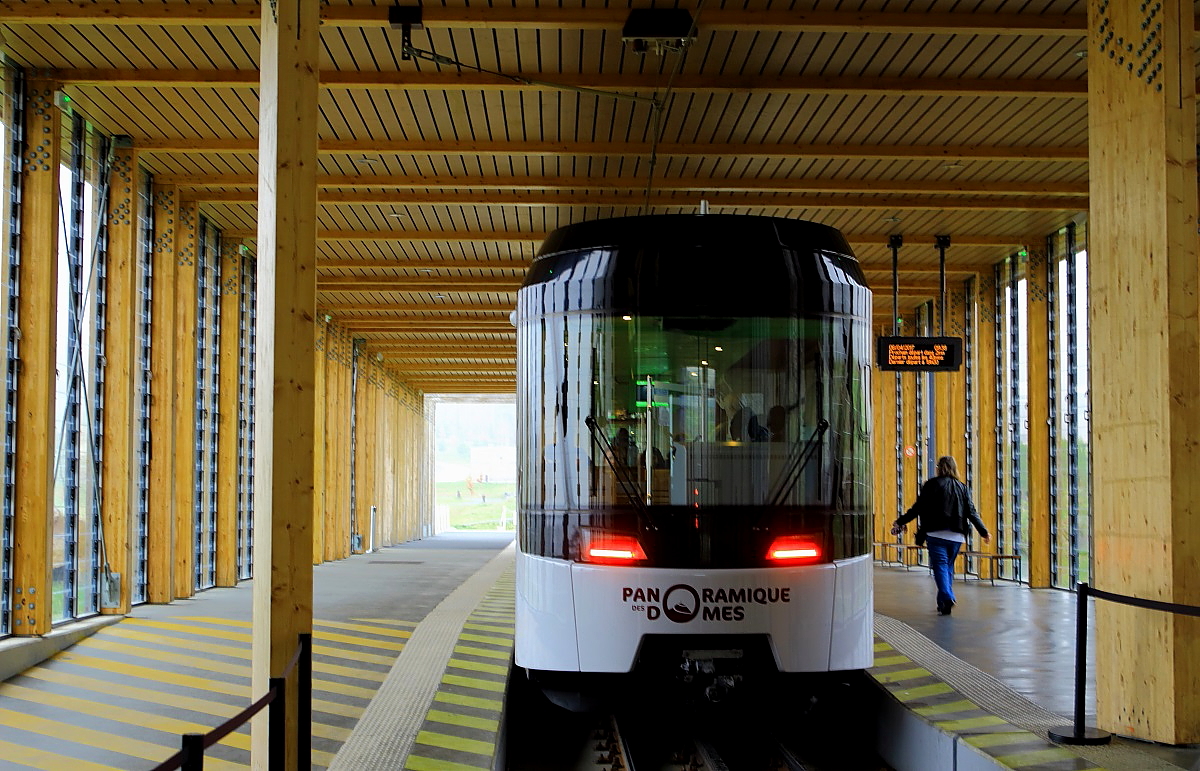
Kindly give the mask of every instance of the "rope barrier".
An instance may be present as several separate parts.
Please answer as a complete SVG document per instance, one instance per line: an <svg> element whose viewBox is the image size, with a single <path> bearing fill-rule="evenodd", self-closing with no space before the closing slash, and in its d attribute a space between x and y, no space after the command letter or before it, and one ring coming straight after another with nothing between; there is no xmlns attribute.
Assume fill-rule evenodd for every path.
<svg viewBox="0 0 1200 771"><path fill-rule="evenodd" d="M1089 597L1135 607L1169 613L1200 617L1200 607L1182 604L1139 598L1093 589L1085 582L1080 582L1077 586L1076 637L1076 671L1074 693L1074 720L1072 726L1049 728L1048 735L1052 741L1072 745L1093 745L1106 744L1111 741L1111 733L1084 725L1087 633L1087 601Z"/></svg>

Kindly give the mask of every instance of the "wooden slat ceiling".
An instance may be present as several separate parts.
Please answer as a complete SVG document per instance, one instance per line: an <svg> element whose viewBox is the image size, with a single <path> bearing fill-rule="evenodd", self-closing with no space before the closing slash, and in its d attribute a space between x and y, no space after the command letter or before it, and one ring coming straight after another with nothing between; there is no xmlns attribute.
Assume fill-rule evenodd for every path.
<svg viewBox="0 0 1200 771"><path fill-rule="evenodd" d="M936 234L950 234L949 280L965 278L1087 210L1086 4L1080 0L954 2L927 0L923 3L743 0L685 3L696 19L696 38L683 52L637 53L620 38L629 9L653 4L566 0L557 7L458 0L423 8L424 26L413 31L413 46L467 66L401 57L401 31L388 27L386 6L335 1L322 4L319 307L428 393L512 391L515 371L514 334L508 319L526 266L547 231L583 219L644 213L695 212L703 198L712 211L813 219L838 227L851 239L877 290L877 319L891 317L890 233L904 234L899 281L902 307L909 310L938 293ZM27 67L53 71L77 109L105 131L130 137L159 184L174 184L230 237L252 240L256 231L258 3L38 2L0 2L0 31L9 57Z"/></svg>

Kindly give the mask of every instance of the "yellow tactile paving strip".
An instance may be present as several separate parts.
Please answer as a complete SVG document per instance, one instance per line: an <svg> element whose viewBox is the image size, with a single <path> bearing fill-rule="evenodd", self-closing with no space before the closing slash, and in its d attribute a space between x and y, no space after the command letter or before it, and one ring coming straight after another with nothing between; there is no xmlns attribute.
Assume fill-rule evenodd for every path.
<svg viewBox="0 0 1200 771"><path fill-rule="evenodd" d="M496 754L513 645L515 608L513 571L510 567L495 583L468 618L457 640L441 682L405 762L404 768L413 771L460 771L491 768Z"/></svg>
<svg viewBox="0 0 1200 771"><path fill-rule="evenodd" d="M107 628L0 686L0 769L45 769L49 771L151 768L177 751L182 733L208 731L251 703L251 622L208 618L178 617L160 621L130 618ZM378 688L415 625L401 620L314 621L313 766L327 767ZM205 769L248 769L250 758L248 725L206 752Z"/></svg>
<svg viewBox="0 0 1200 771"><path fill-rule="evenodd" d="M1072 752L1020 727L1010 724L967 699L926 669L921 667L880 638L876 637L874 666L867 672L910 711L928 721L944 732L958 737L965 743L990 756L1001 766L1024 771L1105 771L1098 766Z"/></svg>

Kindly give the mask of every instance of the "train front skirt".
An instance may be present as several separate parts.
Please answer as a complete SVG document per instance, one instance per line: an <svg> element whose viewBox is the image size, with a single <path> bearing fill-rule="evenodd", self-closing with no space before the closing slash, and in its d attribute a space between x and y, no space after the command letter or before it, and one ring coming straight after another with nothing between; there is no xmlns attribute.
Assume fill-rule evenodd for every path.
<svg viewBox="0 0 1200 771"><path fill-rule="evenodd" d="M529 669L564 672L621 673L634 670L643 641L647 636L686 635L705 639L766 637L778 672L820 672L870 668L873 660L873 619L872 568L870 554L825 564L789 568L709 570L592 566L519 553L517 560L517 626L516 665Z"/></svg>

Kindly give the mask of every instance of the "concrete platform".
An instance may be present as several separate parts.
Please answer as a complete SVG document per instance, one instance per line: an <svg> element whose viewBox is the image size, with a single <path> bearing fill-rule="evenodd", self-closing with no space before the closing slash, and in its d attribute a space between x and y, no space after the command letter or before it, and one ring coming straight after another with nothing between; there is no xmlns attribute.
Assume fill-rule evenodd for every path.
<svg viewBox="0 0 1200 771"><path fill-rule="evenodd" d="M504 701L512 643L512 534L450 533L316 568L313 767L354 771L500 768L504 755ZM1107 748L1060 748L1046 742L1047 727L1070 724L1074 658L1074 595L986 581L956 584L960 602L951 617L936 615L928 570L875 567L877 659L869 673L879 685L881 718L877 743L881 755L900 771L977 771L981 769L1155 771L1200 768L1200 751L1119 739ZM0 684L0 769L147 769L176 751L180 733L214 727L249 702L250 584L163 606L139 606L131 615ZM210 750L205 768L240 769L249 765L249 738L245 728ZM1094 699L1089 688L1088 724L1094 723Z"/></svg>

